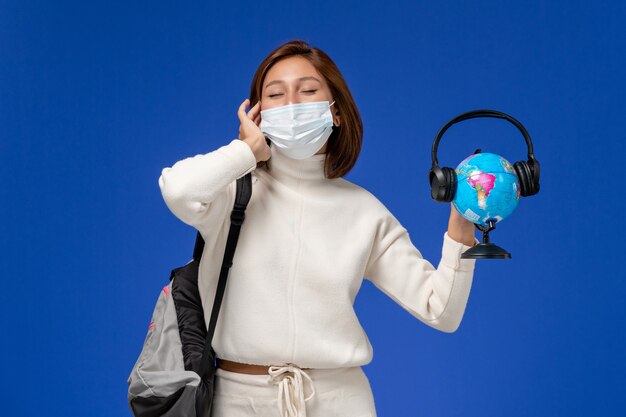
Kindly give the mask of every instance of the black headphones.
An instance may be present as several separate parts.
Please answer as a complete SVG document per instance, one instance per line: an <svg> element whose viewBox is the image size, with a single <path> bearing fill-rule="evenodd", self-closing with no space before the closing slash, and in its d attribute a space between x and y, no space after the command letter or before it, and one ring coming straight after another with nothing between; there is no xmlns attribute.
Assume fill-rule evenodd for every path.
<svg viewBox="0 0 626 417"><path fill-rule="evenodd" d="M454 169L446 167L440 168L438 165L437 154L437 150L440 139L448 128L455 124L465 120L482 117L488 117L505 119L517 127L524 137L528 148L528 161L518 161L513 166L519 182L521 196L530 196L538 193L540 188L539 182L540 172L540 168L539 161L535 159L534 155L532 142L527 131L521 123L513 117L501 112L493 110L474 110L462 114L452 119L440 130L435 139L432 148L432 165L429 171L429 180L431 187L431 198L440 202L450 202L454 199L457 187L457 177ZM476 153L481 152L478 149Z"/></svg>

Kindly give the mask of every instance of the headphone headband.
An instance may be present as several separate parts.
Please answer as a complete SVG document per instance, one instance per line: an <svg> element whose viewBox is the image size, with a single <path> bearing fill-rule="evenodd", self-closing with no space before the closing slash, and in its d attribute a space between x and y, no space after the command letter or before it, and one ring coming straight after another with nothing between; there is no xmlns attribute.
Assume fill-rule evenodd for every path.
<svg viewBox="0 0 626 417"><path fill-rule="evenodd" d="M432 158L432 166L438 166L437 151L439 142L444 133L453 125L462 121L475 118L485 117L500 118L508 121L517 127L524 137L528 150L528 161L535 161L532 142L529 134L522 124L515 118L507 114L494 110L483 109L485 110L473 110L462 114L454 118L441 128L436 137L433 143L431 156Z"/></svg>

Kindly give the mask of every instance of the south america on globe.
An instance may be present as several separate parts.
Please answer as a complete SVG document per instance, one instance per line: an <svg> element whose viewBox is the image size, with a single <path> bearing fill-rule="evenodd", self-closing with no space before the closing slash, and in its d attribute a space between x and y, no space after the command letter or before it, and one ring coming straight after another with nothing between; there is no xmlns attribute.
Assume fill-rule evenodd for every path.
<svg viewBox="0 0 626 417"><path fill-rule="evenodd" d="M455 171L457 178L457 189L452 203L462 216L473 223L487 227L489 219L499 223L514 211L518 204L520 195L520 191L518 179L513 167L506 159L499 155L491 153L475 153L464 159L457 167Z"/></svg>

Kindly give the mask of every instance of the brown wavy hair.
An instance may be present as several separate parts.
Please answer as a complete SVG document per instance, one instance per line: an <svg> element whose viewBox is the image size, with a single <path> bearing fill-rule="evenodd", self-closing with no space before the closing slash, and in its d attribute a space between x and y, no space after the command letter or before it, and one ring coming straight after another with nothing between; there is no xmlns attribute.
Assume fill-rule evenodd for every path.
<svg viewBox="0 0 626 417"><path fill-rule="evenodd" d="M327 143L324 171L327 178L332 179L344 176L354 167L362 146L363 126L359 112L345 80L336 65L327 54L318 48L312 47L305 41L296 39L284 43L271 52L261 63L257 69L252 80L250 92L250 105L254 106L261 98L263 82L268 71L276 63L285 58L293 56L300 56L307 59L325 79L335 100L335 107L341 116L340 126L334 126ZM257 168L266 165L268 170L272 168L269 160L258 162ZM266 138L267 143L271 147L271 141Z"/></svg>

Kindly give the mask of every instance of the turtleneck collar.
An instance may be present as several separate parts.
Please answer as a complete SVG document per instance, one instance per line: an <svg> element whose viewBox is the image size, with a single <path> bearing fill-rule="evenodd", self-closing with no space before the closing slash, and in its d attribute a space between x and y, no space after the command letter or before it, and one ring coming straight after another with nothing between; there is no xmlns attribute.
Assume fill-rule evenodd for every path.
<svg viewBox="0 0 626 417"><path fill-rule="evenodd" d="M281 152L275 144L270 145L271 154L270 163L271 167L269 173L275 178L281 182L286 183L292 183L302 181L312 181L325 179L324 167L326 154L317 154L304 159L294 159L287 156Z"/></svg>

